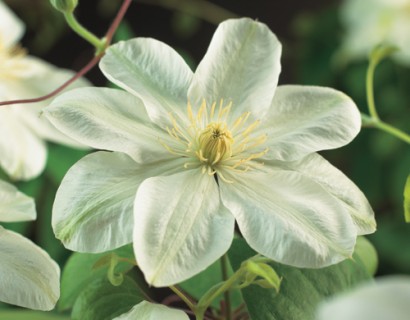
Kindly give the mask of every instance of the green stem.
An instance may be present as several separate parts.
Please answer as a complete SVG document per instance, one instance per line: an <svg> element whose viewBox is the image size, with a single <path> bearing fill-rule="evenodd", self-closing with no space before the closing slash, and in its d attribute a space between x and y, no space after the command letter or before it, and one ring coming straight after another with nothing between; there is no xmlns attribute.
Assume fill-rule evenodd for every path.
<svg viewBox="0 0 410 320"><path fill-rule="evenodd" d="M230 291L229 289L224 292L225 308L225 314L226 320L232 320L231 299ZM229 267L229 262L227 254L225 254L221 257L221 261L222 277L224 281L227 281L229 277L228 269Z"/></svg>
<svg viewBox="0 0 410 320"><path fill-rule="evenodd" d="M242 277L243 271L241 268L225 281L217 285L209 290L199 301L195 311L195 315L197 320L202 320L205 312L213 301L220 295L227 291L231 289L238 280Z"/></svg>
<svg viewBox="0 0 410 320"><path fill-rule="evenodd" d="M192 302L178 287L174 286L170 286L169 288L184 301L191 310L195 313L196 309L196 307Z"/></svg>
<svg viewBox="0 0 410 320"><path fill-rule="evenodd" d="M74 13L64 13L65 18L68 24L74 32L75 32L84 39L93 45L97 50L97 52L99 52L105 48L105 41L101 39L100 39L85 28L78 22L73 14Z"/></svg>
<svg viewBox="0 0 410 320"><path fill-rule="evenodd" d="M376 128L386 132L407 143L410 144L410 135L397 128L382 121L381 120L370 117L364 114L360 115L362 116L363 126Z"/></svg>
<svg viewBox="0 0 410 320"><path fill-rule="evenodd" d="M367 100L369 112L372 118L379 120L380 119L377 112L375 104L374 94L373 81L374 77L375 69L377 65L373 59L371 59L367 70L366 81L366 90Z"/></svg>

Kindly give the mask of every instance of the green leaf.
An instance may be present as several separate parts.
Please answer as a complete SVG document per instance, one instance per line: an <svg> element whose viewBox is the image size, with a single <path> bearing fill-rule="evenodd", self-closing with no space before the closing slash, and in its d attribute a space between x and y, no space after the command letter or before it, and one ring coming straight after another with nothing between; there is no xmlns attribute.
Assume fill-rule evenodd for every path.
<svg viewBox="0 0 410 320"><path fill-rule="evenodd" d="M114 286L109 282L107 278L99 278L92 281L81 293L78 297L74 305L72 313L72 320L110 320L122 314L127 312L135 305L144 300L144 296L140 290L138 285L130 276L125 276L122 284L118 286Z"/></svg>
<svg viewBox="0 0 410 320"><path fill-rule="evenodd" d="M249 273L254 274L264 279L263 281L259 280L253 281L256 283L265 288L272 288L279 291L280 284L281 280L280 278L272 267L266 263L260 262L256 262L249 260L245 262L246 269Z"/></svg>
<svg viewBox="0 0 410 320"><path fill-rule="evenodd" d="M70 320L70 317L67 316L57 315L50 312L39 312L35 311L17 310L13 311L7 310L9 311L0 311L0 319L9 320Z"/></svg>
<svg viewBox="0 0 410 320"><path fill-rule="evenodd" d="M71 166L91 151L89 150L82 150L74 149L64 146L56 144L49 143L48 148L48 156L45 171L48 177L52 180L55 185L59 185L64 176L68 170Z"/></svg>
<svg viewBox="0 0 410 320"><path fill-rule="evenodd" d="M214 287L218 284L223 281L221 269L221 265L220 261L216 261L216 262L202 272L191 278L179 284L179 287L182 289L193 298L199 300L210 288ZM231 296L232 304L233 308L238 307L243 301L239 290L233 290ZM220 309L220 301L224 298L221 296L212 302L211 306L216 309ZM234 273L230 269L229 276L230 276Z"/></svg>
<svg viewBox="0 0 410 320"><path fill-rule="evenodd" d="M358 237L355 249L356 258L354 259L358 260L359 258L370 275L374 276L377 270L378 264L378 257L376 249L374 247L369 240L368 240L364 237Z"/></svg>
<svg viewBox="0 0 410 320"><path fill-rule="evenodd" d="M119 256L125 258L134 259L132 247L128 245L106 253L97 254L75 253L70 257L65 266L62 274L61 287L61 294L58 306L59 310L66 310L72 307L80 294L84 289L84 288L97 279L103 278L107 279L107 273L109 266L108 264L99 268L95 268L95 266L104 256L108 256L113 252ZM131 264L123 262L119 262L116 268L117 273L129 270L132 266Z"/></svg>
<svg viewBox="0 0 410 320"><path fill-rule="evenodd" d="M410 175L409 175L406 181L404 192L404 209L405 221L408 223L410 223Z"/></svg>
<svg viewBox="0 0 410 320"><path fill-rule="evenodd" d="M363 264L358 252L354 254L353 259L343 261L342 263L321 269L300 269L272 262L271 264L282 280L279 293L274 289L265 289L259 286L253 285L243 289L242 293L250 315L253 320L310 320L314 319L317 304L325 298L335 293L343 291L354 286L359 282L372 279L366 268ZM234 269L238 269L243 261L256 254L247 244L243 239L235 239L228 254Z"/></svg>

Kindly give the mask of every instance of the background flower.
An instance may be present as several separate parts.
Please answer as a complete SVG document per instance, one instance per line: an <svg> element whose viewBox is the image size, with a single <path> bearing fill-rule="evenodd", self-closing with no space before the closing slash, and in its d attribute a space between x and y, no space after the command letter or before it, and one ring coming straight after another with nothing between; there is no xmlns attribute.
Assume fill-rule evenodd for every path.
<svg viewBox="0 0 410 320"><path fill-rule="evenodd" d="M346 32L340 54L344 57L355 59L366 59L373 48L378 45L382 44L387 45L396 46L400 49L394 56L397 61L406 65L410 65L410 39L407 32L410 28L410 0L345 0L343 7L341 9L341 19Z"/></svg>
<svg viewBox="0 0 410 320"><path fill-rule="evenodd" d="M0 226L0 301L32 309L41 310L49 310L53 309L60 295L60 287L59 282L60 270L58 266L49 256L46 252L29 240L17 233L7 230ZM0 222L12 222L30 220L34 220L36 216L34 200L17 191L15 187L0 180Z"/></svg>
<svg viewBox="0 0 410 320"><path fill-rule="evenodd" d="M332 319L335 320L383 320L387 319L402 320L407 320L410 313L410 307L409 303L410 297L410 278L407 276L397 276L384 277L377 279L375 283L373 282L362 285L352 291L335 297L325 302L319 307L317 319L322 320Z"/></svg>
<svg viewBox="0 0 410 320"><path fill-rule="evenodd" d="M14 179L28 180L38 176L44 169L47 154L45 140L61 143L74 147L82 147L79 143L67 137L54 128L46 119L40 119L40 110L49 103L49 99L40 103L6 106L0 107L0 165L8 175ZM70 78L74 73L70 71L57 68L39 59L27 55L25 50L20 47L17 42L23 35L24 27L22 23L0 0L0 101L19 99L35 98L49 93ZM82 79L73 84L71 88L89 84L86 80Z"/></svg>

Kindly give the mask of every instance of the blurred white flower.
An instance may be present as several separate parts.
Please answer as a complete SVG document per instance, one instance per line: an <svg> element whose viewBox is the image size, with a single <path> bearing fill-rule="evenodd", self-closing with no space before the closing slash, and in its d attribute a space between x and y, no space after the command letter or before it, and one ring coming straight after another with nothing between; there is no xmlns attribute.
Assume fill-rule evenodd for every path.
<svg viewBox="0 0 410 320"><path fill-rule="evenodd" d="M342 93L329 88L301 86L277 86L280 69L281 46L274 34L263 24L246 18L224 22L218 27L207 53L194 74L180 56L171 47L153 39L138 38L110 46L99 67L109 79L127 91L102 88L77 89L58 97L43 113L63 132L83 143L103 151L86 156L70 169L58 190L53 211L53 227L56 235L66 247L76 251L95 252L106 251L133 241L136 259L148 282L157 286L175 284L203 270L227 251L233 239L235 218L245 240L258 252L278 262L301 267L322 267L339 262L352 254L357 235L375 231L373 211L361 191L345 176L315 152L340 147L350 142L360 130L360 114L352 100Z"/></svg>
<svg viewBox="0 0 410 320"><path fill-rule="evenodd" d="M49 256L46 252L29 240L17 233L4 229L0 224L0 301L32 309L41 310L49 310L53 309L60 295L60 287L59 283L60 271L59 267ZM34 220L36 216L34 201L30 198L21 193L13 186L3 181L0 181L0 222L13 222L29 220Z"/></svg>
<svg viewBox="0 0 410 320"><path fill-rule="evenodd" d="M341 10L341 20L346 32L340 53L342 57L353 59L366 59L371 51L374 47L381 44L398 47L400 50L392 56L397 60L397 61L410 66L410 39L409 35L410 25L410 0L345 0Z"/></svg>
<svg viewBox="0 0 410 320"><path fill-rule="evenodd" d="M390 276L378 279L374 282L364 284L352 291L335 297L321 304L318 309L317 320L388 320L408 320L410 315L410 276Z"/></svg>
<svg viewBox="0 0 410 320"><path fill-rule="evenodd" d="M0 166L11 178L27 180L35 177L43 171L46 161L47 151L44 139L77 147L81 145L65 136L56 129L45 119L40 119L40 109L49 104L49 100L34 104L17 105L0 107ZM25 50L18 46L17 42L22 36L24 29L22 22L6 7L4 3L0 0L0 101L34 98L47 94L75 74L71 71L59 69L41 60L26 54ZM87 81L82 79L76 82L75 87L87 85Z"/></svg>
<svg viewBox="0 0 410 320"><path fill-rule="evenodd" d="M114 320L157 320L161 319L172 320L189 320L187 314L182 311L170 308L163 305L151 303L144 301L135 306L128 312L120 316L113 319Z"/></svg>

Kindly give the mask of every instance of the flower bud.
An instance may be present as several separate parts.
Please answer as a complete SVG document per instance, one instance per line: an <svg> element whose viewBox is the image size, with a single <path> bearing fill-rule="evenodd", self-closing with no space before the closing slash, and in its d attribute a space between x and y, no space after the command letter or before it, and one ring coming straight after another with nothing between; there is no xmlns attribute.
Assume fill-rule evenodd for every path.
<svg viewBox="0 0 410 320"><path fill-rule="evenodd" d="M76 7L78 3L78 0L50 0L51 4L58 10L64 13L72 13Z"/></svg>

